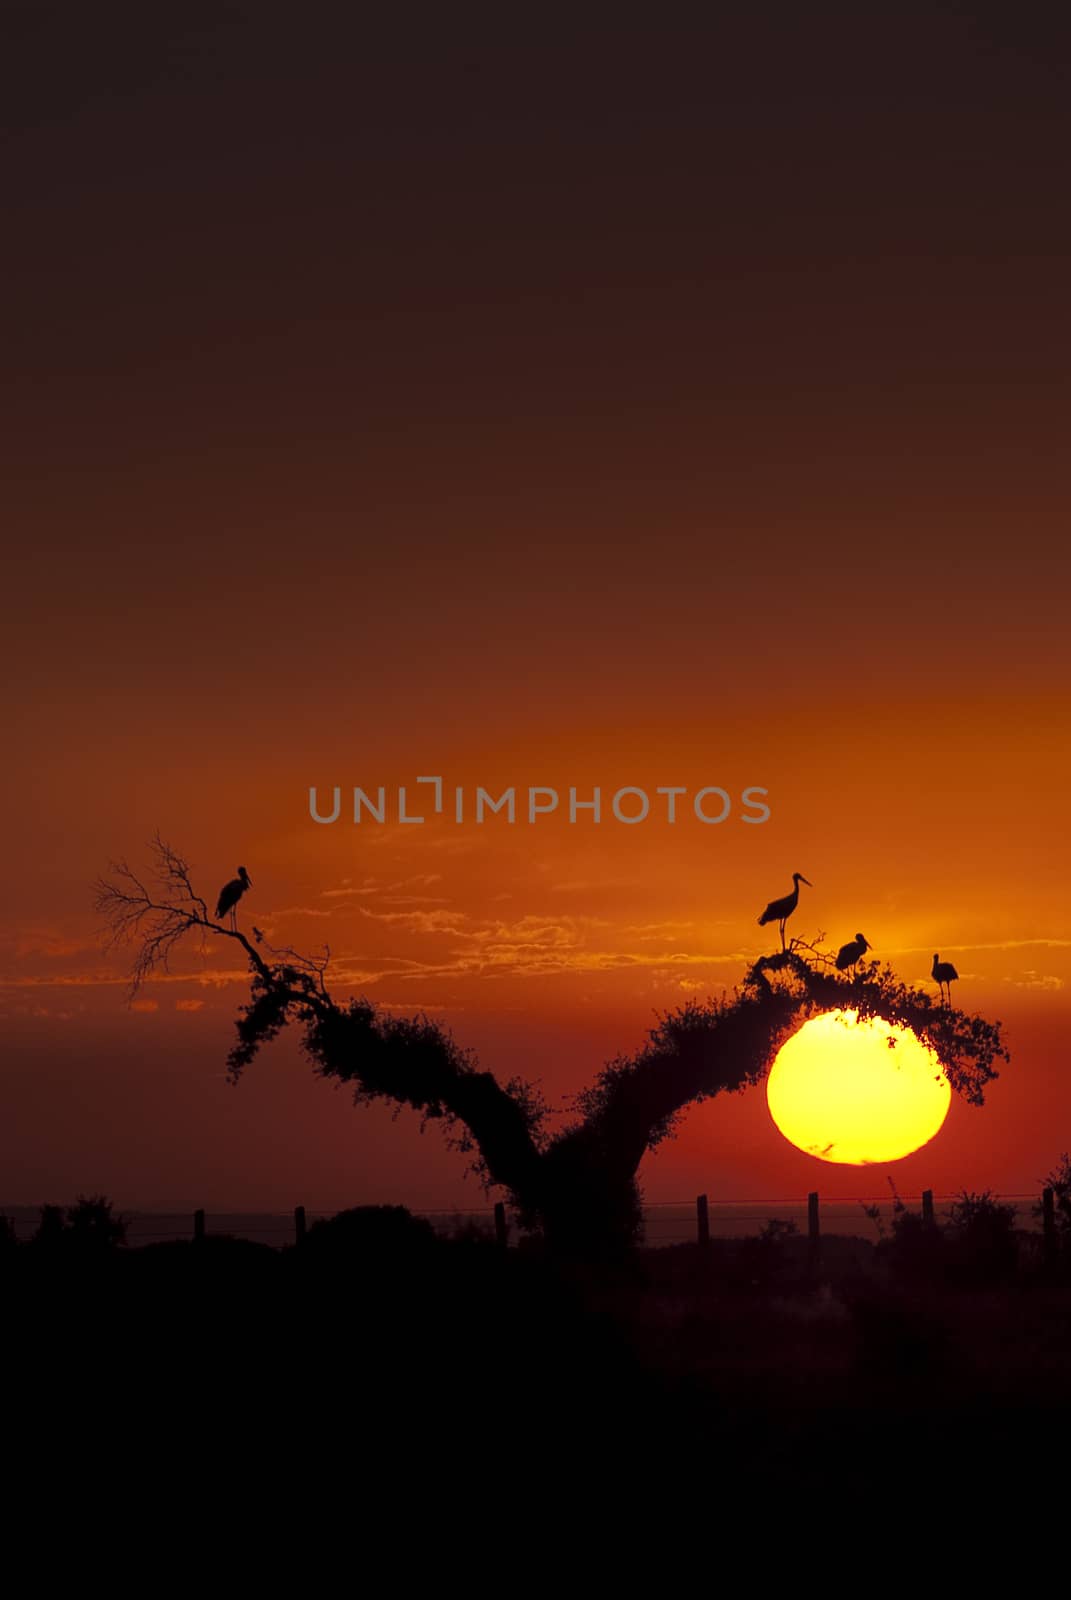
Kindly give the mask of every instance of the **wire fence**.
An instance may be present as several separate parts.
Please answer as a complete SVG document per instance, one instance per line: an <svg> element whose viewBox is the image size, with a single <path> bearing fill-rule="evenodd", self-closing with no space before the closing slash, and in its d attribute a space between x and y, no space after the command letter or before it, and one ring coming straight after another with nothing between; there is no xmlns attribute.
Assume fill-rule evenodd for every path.
<svg viewBox="0 0 1071 1600"><path fill-rule="evenodd" d="M723 1202L706 1198L652 1203L643 1208L644 1242L654 1248L694 1242L701 1235L697 1207L705 1211L709 1238L732 1240L757 1235L772 1223L791 1224L799 1234L807 1235L811 1218L807 1196ZM124 1215L127 1246L133 1248L209 1235L221 1235L282 1248L293 1243L309 1227L336 1214L332 1210L300 1207L287 1213L181 1212L132 1212ZM923 1211L923 1195L891 1197L887 1191L877 1196L822 1197L820 1207L822 1234L878 1241L902 1209ZM496 1238L496 1208L414 1210L413 1215L427 1220L444 1237L481 1233ZM1015 1207L1015 1226L1031 1232L1042 1229L1040 1193L999 1196L1000 1203ZM41 1223L40 1207L0 1207L21 1243L32 1238ZM931 1195L936 1221L947 1221L958 1193ZM501 1213L508 1242L515 1244L521 1233L516 1214L506 1206Z"/></svg>

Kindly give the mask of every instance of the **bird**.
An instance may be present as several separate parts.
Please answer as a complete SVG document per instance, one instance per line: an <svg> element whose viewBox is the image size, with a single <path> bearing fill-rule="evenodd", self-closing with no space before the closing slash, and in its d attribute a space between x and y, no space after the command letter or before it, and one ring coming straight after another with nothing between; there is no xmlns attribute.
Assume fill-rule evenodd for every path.
<svg viewBox="0 0 1071 1600"><path fill-rule="evenodd" d="M236 907L241 897L252 885L251 880L244 866L238 866L236 877L225 884L220 892L216 907L216 918L221 918L229 913L232 930L236 932Z"/></svg>
<svg viewBox="0 0 1071 1600"><path fill-rule="evenodd" d="M835 964L837 971L844 971L856 965L862 957L871 947L869 943L861 933L857 933L852 941L848 942L840 948L836 957Z"/></svg>
<svg viewBox="0 0 1071 1600"><path fill-rule="evenodd" d="M959 975L953 964L946 961L941 963L938 953L934 953L931 975L933 980L938 982L942 997L950 1003L950 983L959 979Z"/></svg>
<svg viewBox="0 0 1071 1600"><path fill-rule="evenodd" d="M777 920L781 937L782 949L785 949L785 921L797 908L799 897L799 885L801 881L810 887L814 886L801 874L796 871L793 875L794 888L791 893L768 904L758 921L760 927Z"/></svg>

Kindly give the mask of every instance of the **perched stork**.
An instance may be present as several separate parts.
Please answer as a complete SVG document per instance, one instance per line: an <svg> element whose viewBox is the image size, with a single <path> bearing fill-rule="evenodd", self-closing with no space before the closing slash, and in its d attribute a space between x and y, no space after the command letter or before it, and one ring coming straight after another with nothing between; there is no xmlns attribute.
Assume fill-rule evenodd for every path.
<svg viewBox="0 0 1071 1600"><path fill-rule="evenodd" d="M785 924L787 919L795 910L798 904L800 882L813 886L803 875L797 872L793 874L794 890L789 894L768 904L758 921L759 927L774 921L778 922L782 948L785 949Z"/></svg>
<svg viewBox="0 0 1071 1600"><path fill-rule="evenodd" d="M847 943L840 948L836 957L835 966L838 971L844 971L855 966L866 952L872 947L861 933L857 933L853 940Z"/></svg>
<svg viewBox="0 0 1071 1600"><path fill-rule="evenodd" d="M232 930L236 930L236 907L241 897L251 886L251 880L244 865L237 868L238 875L224 885L220 892L216 908L216 918L220 919L229 913Z"/></svg>
<svg viewBox="0 0 1071 1600"><path fill-rule="evenodd" d="M938 982L942 997L950 1004L950 985L952 981L957 981L960 976L952 963L940 961L938 953L934 953L931 975L934 981Z"/></svg>

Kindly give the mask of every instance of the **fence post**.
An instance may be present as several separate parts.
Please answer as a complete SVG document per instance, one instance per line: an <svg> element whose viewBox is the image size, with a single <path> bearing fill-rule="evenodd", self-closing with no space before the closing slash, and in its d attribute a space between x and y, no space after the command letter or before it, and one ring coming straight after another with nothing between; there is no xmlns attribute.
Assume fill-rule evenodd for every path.
<svg viewBox="0 0 1071 1600"><path fill-rule="evenodd" d="M697 1241L700 1246L705 1248L709 1245L710 1236L708 1197L705 1193L697 1196L696 1201L697 1223Z"/></svg>
<svg viewBox="0 0 1071 1600"><path fill-rule="evenodd" d="M300 1245L304 1241L306 1233L306 1213L303 1205L298 1205L294 1210L295 1244Z"/></svg>
<svg viewBox="0 0 1071 1600"><path fill-rule="evenodd" d="M817 1271L820 1255L819 1196L818 1192L809 1192L808 1197L808 1265L811 1272Z"/></svg>
<svg viewBox="0 0 1071 1600"><path fill-rule="evenodd" d="M1044 1256L1046 1267L1054 1267L1057 1256L1057 1246L1054 1189L1046 1186L1042 1194L1042 1205Z"/></svg>
<svg viewBox="0 0 1071 1600"><path fill-rule="evenodd" d="M504 1249L508 1247L508 1227L504 1203L500 1201L494 1204L494 1219L496 1243L498 1247Z"/></svg>
<svg viewBox="0 0 1071 1600"><path fill-rule="evenodd" d="M203 1242L205 1235L205 1213L203 1209L196 1209L194 1215L194 1240L198 1242Z"/></svg>
<svg viewBox="0 0 1071 1600"><path fill-rule="evenodd" d="M935 1224L934 1198L932 1190L927 1189L922 1192L922 1218L924 1226L928 1228L933 1228Z"/></svg>

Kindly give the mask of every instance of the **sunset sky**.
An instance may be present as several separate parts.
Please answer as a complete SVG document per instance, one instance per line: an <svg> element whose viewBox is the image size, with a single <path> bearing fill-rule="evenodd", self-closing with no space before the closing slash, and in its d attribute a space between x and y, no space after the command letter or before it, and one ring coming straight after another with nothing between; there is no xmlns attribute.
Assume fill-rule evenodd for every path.
<svg viewBox="0 0 1071 1600"><path fill-rule="evenodd" d="M0 22L5 212L3 429L6 886L0 906L0 1207L105 1190L125 1207L333 1208L372 1200L430 1207L487 1203L434 1131L386 1111L356 1112L281 1040L232 1089L223 1064L247 981L228 948L193 951L128 1009L124 958L102 952L89 886L116 855L141 863L157 828L189 857L207 899L244 863L254 882L239 915L281 944L332 948L332 990L439 1017L499 1075L535 1077L560 1113L606 1059L639 1046L656 1012L730 988L777 936L755 919L798 869L811 879L790 930L839 945L860 929L904 979L926 984L934 950L959 968L956 1004L1004 1020L1013 1058L980 1111L955 1100L936 1142L891 1169L900 1188L1031 1190L1071 1143L1068 681L1069 61L1067 21L998 4L746 4L693 8L298 7L248 4L12 6ZM308 786L396 790L429 773L451 785L601 787L767 789L768 824L603 820L359 825L310 821ZM880 1193L887 1170L824 1167L780 1138L759 1090L699 1106L640 1174L649 1200Z"/></svg>

